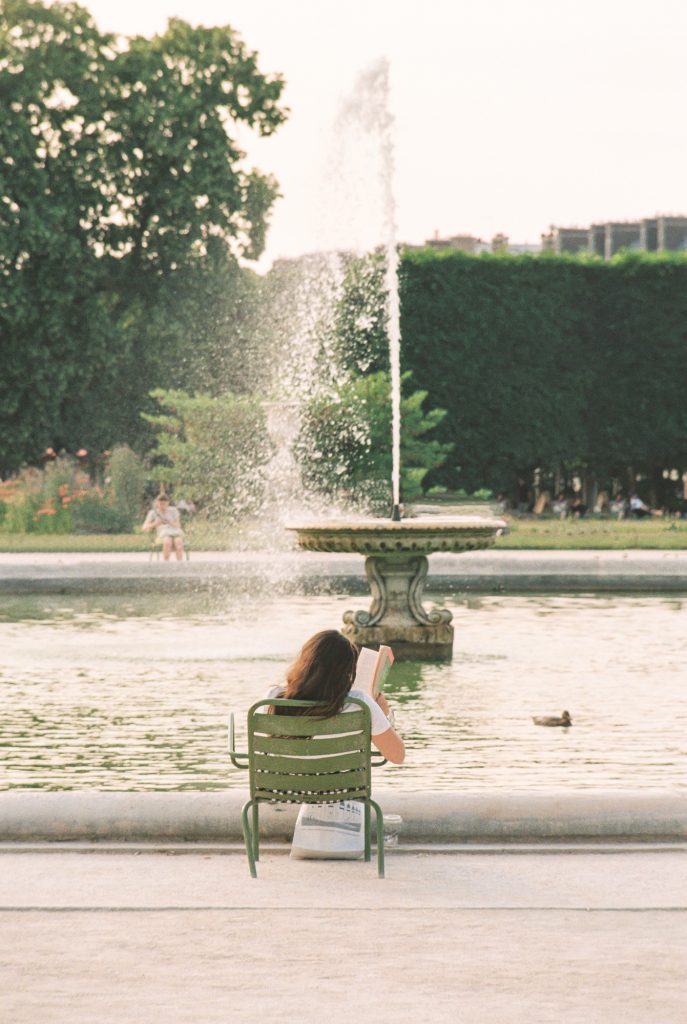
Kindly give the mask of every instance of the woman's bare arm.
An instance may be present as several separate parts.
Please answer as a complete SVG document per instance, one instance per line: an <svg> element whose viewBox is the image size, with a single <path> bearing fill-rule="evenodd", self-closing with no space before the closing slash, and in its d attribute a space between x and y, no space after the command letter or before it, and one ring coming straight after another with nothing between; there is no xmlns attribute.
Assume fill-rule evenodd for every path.
<svg viewBox="0 0 687 1024"><path fill-rule="evenodd" d="M381 754L389 761L395 764L402 764L405 758L405 749L403 741L392 727L380 734L372 736L372 741Z"/></svg>
<svg viewBox="0 0 687 1024"><path fill-rule="evenodd" d="M391 727L382 733L372 736L372 741L383 756L388 760L396 764L402 764L405 758L405 749L403 741L393 727ZM388 702L382 693L379 693L376 698L377 702L387 717L390 710Z"/></svg>

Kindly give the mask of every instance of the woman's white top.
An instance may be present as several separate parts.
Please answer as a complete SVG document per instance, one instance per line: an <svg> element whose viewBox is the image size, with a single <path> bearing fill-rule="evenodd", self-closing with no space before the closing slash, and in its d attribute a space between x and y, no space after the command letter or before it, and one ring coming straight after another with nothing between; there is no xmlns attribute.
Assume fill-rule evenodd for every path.
<svg viewBox="0 0 687 1024"><path fill-rule="evenodd" d="M183 536L183 532L181 528L180 517L178 510L174 507L170 506L164 515L154 508L149 511L143 526L151 524L155 526L157 538L162 539L169 537Z"/></svg>

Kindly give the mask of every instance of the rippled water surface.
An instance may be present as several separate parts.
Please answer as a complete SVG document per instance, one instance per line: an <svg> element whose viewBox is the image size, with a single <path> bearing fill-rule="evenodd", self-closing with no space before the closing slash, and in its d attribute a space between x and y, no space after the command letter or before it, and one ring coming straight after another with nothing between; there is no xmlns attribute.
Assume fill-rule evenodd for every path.
<svg viewBox="0 0 687 1024"><path fill-rule="evenodd" d="M661 597L495 597L446 601L454 612L456 639L452 664L396 664L387 687L409 752L406 766L377 770L377 784L405 789L683 789L687 781L687 600ZM359 597L291 597L260 601L259 614L246 605L204 605L199 597L9 598L0 612L0 788L135 790L219 789L245 786L245 775L231 768L225 755L227 716L233 708L240 720L247 707L281 676L303 640L318 629L339 626L343 609L364 604ZM531 715L556 714L568 708L575 724L567 730L534 726Z"/></svg>

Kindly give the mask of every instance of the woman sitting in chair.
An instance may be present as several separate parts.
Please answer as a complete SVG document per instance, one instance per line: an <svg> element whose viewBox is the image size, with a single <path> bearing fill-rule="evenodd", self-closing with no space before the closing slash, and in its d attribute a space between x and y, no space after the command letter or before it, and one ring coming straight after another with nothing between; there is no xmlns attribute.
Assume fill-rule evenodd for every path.
<svg viewBox="0 0 687 1024"><path fill-rule="evenodd" d="M161 542L164 560L169 560L174 549L177 560L182 560L184 556L183 532L181 528L179 511L169 504L169 497L162 492L156 499L143 524L142 529L145 532L155 528L158 542Z"/></svg>
<svg viewBox="0 0 687 1024"><path fill-rule="evenodd" d="M318 717L329 718L341 712L358 710L358 706L347 702L348 695L360 699L370 708L372 742L385 758L395 764L403 763L405 756L404 742L393 727L393 714L384 695L380 691L375 700L362 690L352 689L358 656L358 648L337 630L325 630L314 635L304 644L298 656L287 672L285 685L271 687L266 697L321 701L323 708L314 709ZM295 708L291 711L281 707L272 709L278 713L313 714L312 708Z"/></svg>

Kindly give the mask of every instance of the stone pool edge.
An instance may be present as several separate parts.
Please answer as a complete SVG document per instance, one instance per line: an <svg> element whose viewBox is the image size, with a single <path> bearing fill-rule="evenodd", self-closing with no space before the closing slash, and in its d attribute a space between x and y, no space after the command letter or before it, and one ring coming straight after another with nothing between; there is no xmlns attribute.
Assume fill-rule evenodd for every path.
<svg viewBox="0 0 687 1024"><path fill-rule="evenodd" d="M353 554L321 555L311 552L248 553L244 552L196 552L190 562L172 563L149 562L149 555L82 554L42 555L0 553L0 595L20 597L47 595L91 595L169 592L217 595L266 587L274 594L335 593L363 594L368 592L362 556ZM687 550L596 550L562 551L541 550L521 551L492 549L458 554L436 553L431 556L427 592L492 593L630 593L687 594Z"/></svg>
<svg viewBox="0 0 687 1024"><path fill-rule="evenodd" d="M379 787L374 793L384 813L401 814L403 843L441 844L557 842L684 843L687 839L687 794L651 791L512 793L487 794L440 791L401 793ZM223 792L128 793L124 792L0 792L0 843L121 842L223 843L242 841L240 814L247 792L235 790ZM266 842L289 842L298 808L281 805L261 807L261 835Z"/></svg>

